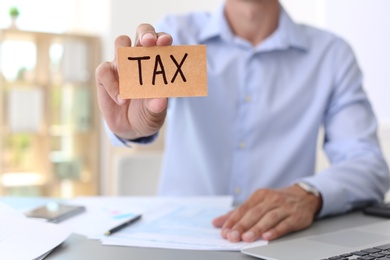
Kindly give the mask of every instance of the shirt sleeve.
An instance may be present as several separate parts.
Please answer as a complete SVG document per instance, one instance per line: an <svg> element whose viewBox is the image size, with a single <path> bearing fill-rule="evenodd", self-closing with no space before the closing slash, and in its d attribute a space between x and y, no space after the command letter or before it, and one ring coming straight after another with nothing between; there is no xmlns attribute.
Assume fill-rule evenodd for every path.
<svg viewBox="0 0 390 260"><path fill-rule="evenodd" d="M389 188L389 170L384 159L377 137L377 123L372 108L362 87L362 76L351 48L344 42L340 40L334 53L335 61L334 67L335 73L334 87L324 119L325 138L323 147L328 157L331 166L325 170L304 180L318 189L321 193L323 200L323 206L319 216L343 213L352 209L364 206L368 203L382 201L386 192Z"/></svg>
<svg viewBox="0 0 390 260"><path fill-rule="evenodd" d="M108 135L111 142L114 146L123 147L131 147L132 144L139 144L137 145L144 144L149 144L156 140L158 133L155 134L151 136L138 138L138 139L131 140L127 140L119 137L112 132L107 125L107 124L104 120L104 126L105 130Z"/></svg>

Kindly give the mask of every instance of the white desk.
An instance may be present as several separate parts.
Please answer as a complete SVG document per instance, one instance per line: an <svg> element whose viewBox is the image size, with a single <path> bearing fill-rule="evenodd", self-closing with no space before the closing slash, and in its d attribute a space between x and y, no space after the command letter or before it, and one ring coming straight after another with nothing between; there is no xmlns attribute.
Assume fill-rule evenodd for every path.
<svg viewBox="0 0 390 260"><path fill-rule="evenodd" d="M126 260L130 259L145 260L155 259L162 260L182 259L189 260L197 260L201 259L206 260L210 259L215 260L224 260L257 259L253 257L245 255L239 252L227 252L205 251L146 248L109 246L102 246L99 241L86 239L85 237L78 235L71 235L67 240L44 259L51 260L82 260L86 259L103 260L109 259L112 260ZM311 227L305 230L291 234L270 243L276 250L281 250L277 246L280 242L301 237L327 233L343 229L388 220L383 218L366 216L359 212L355 212L340 216L328 218L316 221ZM26 199L0 198L4 202L16 207L24 207L29 204L32 205L40 205L44 200L40 199Z"/></svg>

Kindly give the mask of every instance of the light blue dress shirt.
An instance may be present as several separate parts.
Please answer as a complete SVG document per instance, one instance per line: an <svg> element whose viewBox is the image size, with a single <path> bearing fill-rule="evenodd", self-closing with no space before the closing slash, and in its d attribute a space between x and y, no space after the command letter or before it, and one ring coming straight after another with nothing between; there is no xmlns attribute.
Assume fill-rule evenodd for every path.
<svg viewBox="0 0 390 260"><path fill-rule="evenodd" d="M323 205L320 216L345 212L366 202L382 200L389 187L389 172L376 137L377 123L366 94L362 88L362 76L351 48L341 39L330 33L304 25L295 24L282 8L277 30L272 35L255 47L245 40L235 36L230 29L221 6L214 14L201 12L178 16L167 16L156 26L157 30L171 34L175 45L207 44L208 97L173 98L169 100L165 157L159 189L161 195L233 195L235 203L243 203L255 190L263 188L281 188L302 180L317 188L322 193ZM319 130L323 126L325 133L324 148L332 166L322 172L315 174L316 146ZM142 141L150 142L153 136Z"/></svg>

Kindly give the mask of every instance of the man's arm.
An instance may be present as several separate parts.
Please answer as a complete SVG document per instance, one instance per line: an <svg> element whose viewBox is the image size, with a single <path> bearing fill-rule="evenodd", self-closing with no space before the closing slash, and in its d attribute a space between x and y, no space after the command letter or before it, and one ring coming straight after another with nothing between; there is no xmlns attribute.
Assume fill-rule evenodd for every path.
<svg viewBox="0 0 390 260"><path fill-rule="evenodd" d="M109 129L116 135L122 139L131 140L151 136L157 133L165 121L168 98L143 99L123 100L119 98L119 81L117 67L117 59L116 55L114 61L101 63L96 70L96 81L99 107L106 123ZM173 39L170 35L163 33L156 33L153 27L147 24L143 24L138 27L134 46L162 46L171 45ZM128 36L119 36L115 41L115 51L120 47L131 47L131 41Z"/></svg>
<svg viewBox="0 0 390 260"><path fill-rule="evenodd" d="M389 188L389 171L383 156L377 137L377 122L367 96L362 87L362 76L352 51L346 43L340 40L337 50L334 54L335 60L335 74L334 91L324 118L324 126L325 132L324 149L331 164L329 168L313 176L306 178L305 181L316 187L321 193L323 197L323 207L319 216L342 213L370 202L383 200L384 194Z"/></svg>
<svg viewBox="0 0 390 260"><path fill-rule="evenodd" d="M334 67L335 73L333 94L330 99L328 108L324 117L325 139L324 147L333 166L324 171L302 180L314 187L320 192L321 196L317 197L305 191L296 185L279 190L259 189L244 203L230 213L214 219L213 224L222 228L221 235L230 241L237 242L241 240L250 242L260 238L272 240L291 232L303 229L311 225L316 215L323 216L331 214L343 213L365 203L382 200L385 193L389 187L390 176L388 168L384 160L376 134L377 127L376 120L367 97L362 88L362 77L353 54L347 44L340 40L333 47L333 52L329 53L335 59Z"/></svg>

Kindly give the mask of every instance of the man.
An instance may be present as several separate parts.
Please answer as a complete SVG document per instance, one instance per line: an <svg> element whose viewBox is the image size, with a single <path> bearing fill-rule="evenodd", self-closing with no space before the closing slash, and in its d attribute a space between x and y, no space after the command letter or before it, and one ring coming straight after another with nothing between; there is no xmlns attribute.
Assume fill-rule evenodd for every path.
<svg viewBox="0 0 390 260"><path fill-rule="evenodd" d="M309 227L316 217L342 213L367 203L381 200L389 187L389 171L383 158L376 135L376 121L367 97L362 88L362 77L351 49L344 41L329 33L294 23L285 12L277 0L226 0L222 7L213 14L199 13L167 17L158 26L158 31L146 23L138 27L134 46L163 46L173 44L207 44L209 97L169 99L152 99L120 100L116 60L101 64L96 71L99 105L108 127L122 142L152 142L168 115L165 158L159 191L163 195L233 195L235 203L239 205L235 210L213 220L214 225L221 228L221 235L230 241L253 241L259 238L272 240L288 233ZM325 129L324 148L332 165L322 173L314 174L316 143L320 127ZM115 46L131 46L131 40L124 35L115 40Z"/></svg>

